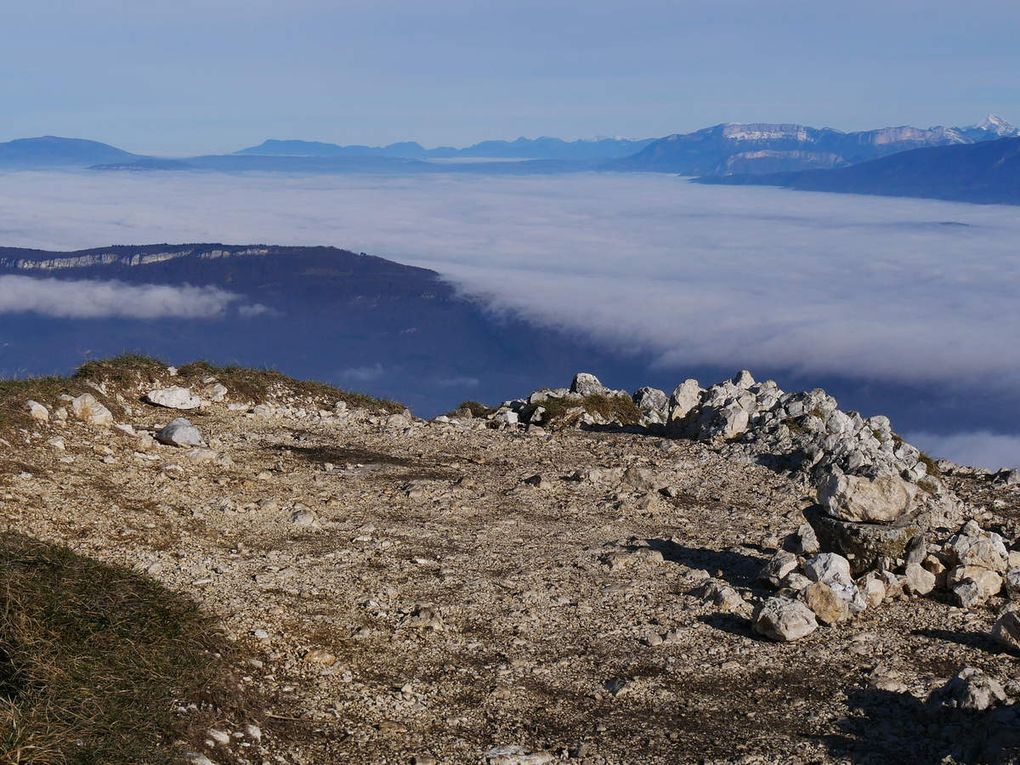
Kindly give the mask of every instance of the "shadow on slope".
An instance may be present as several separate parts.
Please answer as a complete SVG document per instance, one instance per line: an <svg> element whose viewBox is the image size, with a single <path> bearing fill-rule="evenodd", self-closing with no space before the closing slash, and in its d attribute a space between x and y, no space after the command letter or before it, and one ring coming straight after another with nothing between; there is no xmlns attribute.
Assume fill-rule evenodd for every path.
<svg viewBox="0 0 1020 765"><path fill-rule="evenodd" d="M860 765L890 762L908 762L920 765L935 765L946 762L968 765L982 763L1015 763L1020 761L1020 709L1014 706L984 711L961 709L934 709L909 694L867 688L849 693L848 704L854 713L839 722L842 734L823 739L832 755Z"/></svg>

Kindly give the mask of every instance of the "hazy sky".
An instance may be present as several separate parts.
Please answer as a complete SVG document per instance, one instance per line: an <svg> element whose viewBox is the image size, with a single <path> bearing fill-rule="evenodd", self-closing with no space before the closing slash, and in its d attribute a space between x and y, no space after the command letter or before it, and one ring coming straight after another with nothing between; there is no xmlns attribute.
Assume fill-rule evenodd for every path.
<svg viewBox="0 0 1020 765"><path fill-rule="evenodd" d="M0 102L4 106L0 139L49 134L97 138L134 150L167 154L234 149L273 136L374 143L414 138L428 144L466 144L481 138L547 134L581 138L601 135L657 136L725 121L794 121L851 129L906 123L921 125L973 123L992 110L1020 121L1020 4L1012 0L980 0L966 5L940 0L859 0L853 3L741 0L686 2L682 0L430 0L426 2L311 0L4 0L0 5Z"/></svg>

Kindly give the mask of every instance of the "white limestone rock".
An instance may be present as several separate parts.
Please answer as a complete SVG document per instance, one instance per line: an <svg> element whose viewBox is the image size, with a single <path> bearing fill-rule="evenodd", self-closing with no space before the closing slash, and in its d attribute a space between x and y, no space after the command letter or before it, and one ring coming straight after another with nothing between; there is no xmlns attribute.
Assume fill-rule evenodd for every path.
<svg viewBox="0 0 1020 765"><path fill-rule="evenodd" d="M182 447L197 447L205 445L200 430L185 418L176 418L155 434L155 439L161 444Z"/></svg>
<svg viewBox="0 0 1020 765"><path fill-rule="evenodd" d="M155 389L148 392L144 398L148 403L159 406L179 410L190 410L198 408L204 404L203 400L194 394L190 389L179 386L174 386L166 388Z"/></svg>
<svg viewBox="0 0 1020 765"><path fill-rule="evenodd" d="M856 522L889 523L895 521L910 511L917 491L915 486L894 475L883 475L873 479L844 473L840 470L834 469L826 474L819 483L817 488L819 502L832 517L845 521Z"/></svg>
<svg viewBox="0 0 1020 765"><path fill-rule="evenodd" d="M49 411L47 407L33 400L29 400L26 405L30 418L38 422L48 422L50 417Z"/></svg>
<svg viewBox="0 0 1020 765"><path fill-rule="evenodd" d="M957 566L949 572L947 582L953 601L962 608L972 608L982 605L999 593L1003 585L1003 578L999 573L980 566Z"/></svg>
<svg viewBox="0 0 1020 765"><path fill-rule="evenodd" d="M609 391L594 374L583 372L579 372L574 377L569 391L583 397L591 395L604 395Z"/></svg>
<svg viewBox="0 0 1020 765"><path fill-rule="evenodd" d="M919 564L911 563L906 566L904 574L905 575L904 588L909 594L923 596L928 594L934 590L936 583L936 576Z"/></svg>
<svg viewBox="0 0 1020 765"><path fill-rule="evenodd" d="M850 619L851 615L847 601L831 586L823 582L813 582L801 592L801 597L806 604L820 621L828 625L833 625Z"/></svg>
<svg viewBox="0 0 1020 765"><path fill-rule="evenodd" d="M788 642L800 639L814 632L819 627L814 613L802 602L781 597L774 597L766 600L757 613L753 625L755 631L772 640L779 642Z"/></svg>
<svg viewBox="0 0 1020 765"><path fill-rule="evenodd" d="M951 537L945 545L944 552L952 565L967 566L978 566L1001 573L1005 573L1008 567L1009 554L1002 538L998 533L983 531L974 520L967 522L959 532Z"/></svg>
<svg viewBox="0 0 1020 765"><path fill-rule="evenodd" d="M669 400L668 405L667 418L670 423L682 420L694 409L700 404L703 391L697 380L693 379L687 379L675 388Z"/></svg>
<svg viewBox="0 0 1020 765"><path fill-rule="evenodd" d="M70 403L72 413L78 419L88 424L103 427L113 425L114 419L111 411L91 394L86 393L72 399Z"/></svg>

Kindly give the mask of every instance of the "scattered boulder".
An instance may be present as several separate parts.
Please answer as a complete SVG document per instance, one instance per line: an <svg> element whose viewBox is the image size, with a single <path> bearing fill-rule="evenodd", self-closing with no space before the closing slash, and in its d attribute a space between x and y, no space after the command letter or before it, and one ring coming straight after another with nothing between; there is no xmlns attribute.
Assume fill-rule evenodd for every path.
<svg viewBox="0 0 1020 765"><path fill-rule="evenodd" d="M92 394L86 393L72 399L70 403L72 413L78 419L88 424L105 427L113 424L114 420L112 413L107 407L99 402Z"/></svg>
<svg viewBox="0 0 1020 765"><path fill-rule="evenodd" d="M818 625L814 612L802 602L781 597L772 597L765 601L757 612L753 624L753 629L767 638L780 642L790 642L804 637L815 631Z"/></svg>
<svg viewBox="0 0 1020 765"><path fill-rule="evenodd" d="M944 550L951 565L968 566L978 566L1001 573L1006 572L1008 565L1008 552L1000 534L983 531L974 520L967 522L959 532L951 537L946 544Z"/></svg>
<svg viewBox="0 0 1020 765"><path fill-rule="evenodd" d="M850 619L850 610L846 601L829 585L820 581L813 582L800 593L804 602L816 616L819 620L828 625L833 625Z"/></svg>
<svg viewBox="0 0 1020 765"><path fill-rule="evenodd" d="M190 389L178 386L174 386L166 388L155 389L148 392L144 398L148 403L162 407L180 410L189 410L198 408L203 405L202 399L192 393Z"/></svg>
<svg viewBox="0 0 1020 765"><path fill-rule="evenodd" d="M850 561L853 574L859 576L876 567L881 558L903 559L908 542L922 530L915 516L900 518L895 524L862 523L842 521L832 517L818 505L804 511L805 517L815 532L822 549L838 552Z"/></svg>
<svg viewBox="0 0 1020 765"><path fill-rule="evenodd" d="M184 447L193 447L205 445L200 430L185 418L176 418L155 434L156 441L165 445Z"/></svg>
<svg viewBox="0 0 1020 765"><path fill-rule="evenodd" d="M938 707L976 711L984 711L1005 702L1007 697L1001 685L979 669L972 667L966 667L942 687L935 690L929 697L929 704Z"/></svg>
<svg viewBox="0 0 1020 765"><path fill-rule="evenodd" d="M965 608L972 608L982 605L997 594L1002 589L1003 579L1001 575L994 571L980 566L958 566L949 572L947 582L953 601L959 606Z"/></svg>
<svg viewBox="0 0 1020 765"><path fill-rule="evenodd" d="M904 590L910 594L920 596L928 595L936 586L936 576L932 573L918 564L914 563L909 563L905 569Z"/></svg>
<svg viewBox="0 0 1020 765"><path fill-rule="evenodd" d="M675 388L669 399L667 410L667 418L670 423L679 423L696 407L700 404L703 391L697 380L693 379L687 379Z"/></svg>
<svg viewBox="0 0 1020 765"><path fill-rule="evenodd" d="M993 625L990 631L991 637L1004 647L1016 651L1020 651L1020 613L1014 610L1010 610L1002 613Z"/></svg>
<svg viewBox="0 0 1020 765"><path fill-rule="evenodd" d="M50 416L48 408L38 402L30 399L27 403L27 409L31 418L38 422L46 422L49 420Z"/></svg>

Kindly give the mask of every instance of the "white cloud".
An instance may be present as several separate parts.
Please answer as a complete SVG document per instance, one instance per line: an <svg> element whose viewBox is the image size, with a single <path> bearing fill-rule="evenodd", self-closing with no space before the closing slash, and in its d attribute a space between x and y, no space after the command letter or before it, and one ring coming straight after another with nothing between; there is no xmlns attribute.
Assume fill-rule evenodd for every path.
<svg viewBox="0 0 1020 765"><path fill-rule="evenodd" d="M14 275L0 275L0 313L34 313L52 317L84 319L103 318L126 318L141 319L174 318L208 319L223 315L229 306L239 300L239 296L214 287L175 286L151 284L135 285L117 281L91 280L62 280Z"/></svg>
<svg viewBox="0 0 1020 765"><path fill-rule="evenodd" d="M359 383L368 383L382 378L384 374L384 368L379 362L373 365L354 367L341 370L338 375L342 380L351 381Z"/></svg>
<svg viewBox="0 0 1020 765"><path fill-rule="evenodd" d="M1005 468L1020 469L1020 436L993 433L985 431L943 435L923 432L907 433L907 440L937 458L945 458L961 464L985 466L992 469Z"/></svg>

